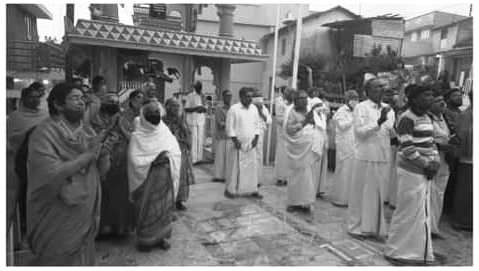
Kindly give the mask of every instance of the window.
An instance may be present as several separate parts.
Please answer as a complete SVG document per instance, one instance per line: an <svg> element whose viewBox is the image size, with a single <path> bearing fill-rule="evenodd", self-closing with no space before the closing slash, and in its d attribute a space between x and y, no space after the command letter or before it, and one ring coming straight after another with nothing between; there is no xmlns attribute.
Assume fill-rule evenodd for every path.
<svg viewBox="0 0 479 271"><path fill-rule="evenodd" d="M428 29L424 30L422 30L420 35L421 39L421 40L425 40L429 39L430 34L430 30Z"/></svg>
<svg viewBox="0 0 479 271"><path fill-rule="evenodd" d="M161 19L166 19L166 11L167 9L165 4L150 4L150 16L154 18Z"/></svg>
<svg viewBox="0 0 479 271"><path fill-rule="evenodd" d="M281 49L281 54L283 57L286 53L286 38L284 38L283 40L282 38Z"/></svg>
<svg viewBox="0 0 479 271"><path fill-rule="evenodd" d="M417 32L413 32L411 35L411 41L417 41L418 35L418 33Z"/></svg>
<svg viewBox="0 0 479 271"><path fill-rule="evenodd" d="M449 29L445 28L441 30L441 40L446 39L447 39L448 31L448 30Z"/></svg>
<svg viewBox="0 0 479 271"><path fill-rule="evenodd" d="M35 27L34 20L35 20L33 17L29 16L25 16L24 18L26 29L26 40L30 40L29 41L34 39L35 31Z"/></svg>

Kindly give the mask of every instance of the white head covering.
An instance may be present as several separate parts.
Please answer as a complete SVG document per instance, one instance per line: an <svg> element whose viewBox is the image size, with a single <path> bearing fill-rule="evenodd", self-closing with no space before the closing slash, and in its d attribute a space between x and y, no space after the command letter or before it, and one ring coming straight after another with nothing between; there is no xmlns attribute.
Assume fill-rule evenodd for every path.
<svg viewBox="0 0 479 271"><path fill-rule="evenodd" d="M147 107L152 107L157 106L161 111L162 107L160 103L149 103L140 110L140 116L135 119L135 129L131 136L128 153L128 167L129 189L131 193L144 183L147 177L151 164L161 152L166 151L170 164L171 176L173 180L175 198L177 194L179 186L179 182L181 162L181 151L175 136L171 132L162 120L157 126L146 120L143 113Z"/></svg>

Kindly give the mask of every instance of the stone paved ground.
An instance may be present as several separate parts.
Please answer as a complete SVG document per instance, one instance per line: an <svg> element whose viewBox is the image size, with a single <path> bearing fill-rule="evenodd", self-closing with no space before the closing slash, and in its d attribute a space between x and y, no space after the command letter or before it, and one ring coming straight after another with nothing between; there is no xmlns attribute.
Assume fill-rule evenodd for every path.
<svg viewBox="0 0 479 271"><path fill-rule="evenodd" d="M98 242L98 265L181 265L189 266L198 265L265 265L278 266L282 265L361 266L385 266L390 264L382 257L383 243L352 239L347 235L344 224L346 209L334 206L327 199L317 199L312 216L285 213L286 188L274 186L271 168L265 168L265 179L260 190L264 196L264 200L242 199L229 200L223 196L224 184L211 183L212 164L205 164L195 168L197 183L191 187L191 196L187 204L188 210L178 214L178 220L174 222L174 232L171 241L172 248L166 252L160 250L144 253L137 252L134 246L134 236L122 241ZM446 240L434 240L434 250L449 256L445 265L456 266L472 265L472 233L454 231L447 222L446 217L440 226ZM389 221L393 211L388 208L387 219Z"/></svg>
<svg viewBox="0 0 479 271"><path fill-rule="evenodd" d="M197 183L191 187L191 195L187 204L188 210L178 214L178 218L174 223L174 230L170 242L172 246L169 251L155 250L148 253L138 252L135 247L135 239L133 234L126 239L97 242L97 264L104 266L143 266L166 265L170 266L259 265L281 266L288 265L305 266L310 265L333 266L382 266L389 265L382 256L383 243L355 240L347 235L344 224L346 209L333 206L327 199L317 199L312 216L286 213L286 187L275 187L271 168L265 168L265 179L260 191L264 196L264 200L242 199L229 200L223 196L224 184L210 182L212 169L212 164L204 164L194 169ZM435 250L448 256L447 265L472 265L472 234L454 231L444 220L440 226L446 240L433 240ZM387 220L391 217L392 212L388 207Z"/></svg>

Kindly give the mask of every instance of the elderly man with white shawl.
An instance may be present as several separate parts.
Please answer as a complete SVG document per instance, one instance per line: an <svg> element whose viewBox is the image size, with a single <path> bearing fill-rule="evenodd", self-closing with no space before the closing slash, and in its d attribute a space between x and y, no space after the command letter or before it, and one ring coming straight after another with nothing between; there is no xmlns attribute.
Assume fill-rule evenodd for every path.
<svg viewBox="0 0 479 271"><path fill-rule="evenodd" d="M328 169L327 149L328 147L327 119L330 112L329 104L318 97L321 95L321 89L312 87L308 91L307 108L308 112L314 108L315 113L313 115L315 119L314 145L320 158L317 162L315 167L314 176L315 189L317 197L321 197L326 191L326 185Z"/></svg>
<svg viewBox="0 0 479 271"><path fill-rule="evenodd" d="M148 251L157 246L163 249L169 249L170 245L165 239L171 236L172 229L171 225L175 203L175 199L178 193L181 163L181 150L175 137L161 119L164 111L158 102L150 102L141 109L140 116L135 119L135 129L131 136L128 153L128 171L130 195L137 211L137 243L139 251Z"/></svg>
<svg viewBox="0 0 479 271"><path fill-rule="evenodd" d="M340 107L334 115L333 120L335 124L335 129L336 135L335 139L336 143L336 167L334 175L334 180L330 196L333 204L339 206L347 206L350 188L350 184L353 178L354 154L356 148L355 143L353 121L353 111L358 102L359 97L357 92L354 90L350 90L345 93L346 104Z"/></svg>
<svg viewBox="0 0 479 271"><path fill-rule="evenodd" d="M288 111L284 127L285 131L286 152L289 160L289 166L291 170L291 175L288 184L288 194L287 211L290 212L296 211L311 212L314 201L316 196L315 181L316 176L315 172L321 157L323 146L320 141L321 133L317 129L316 124L318 120L318 116L314 109L308 112L307 109L307 93L300 90L294 100L294 108Z"/></svg>

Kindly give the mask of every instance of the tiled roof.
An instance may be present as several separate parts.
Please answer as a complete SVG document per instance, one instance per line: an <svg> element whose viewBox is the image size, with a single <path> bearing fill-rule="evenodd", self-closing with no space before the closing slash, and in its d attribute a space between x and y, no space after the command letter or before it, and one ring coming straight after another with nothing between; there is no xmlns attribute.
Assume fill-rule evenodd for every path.
<svg viewBox="0 0 479 271"><path fill-rule="evenodd" d="M184 54L228 58L235 59L239 61L265 61L268 55L263 55L261 49L256 42L214 36L210 36L184 32L157 29L99 21L78 20L77 26L66 36L70 43L79 44L85 44L143 50L147 50Z"/></svg>

